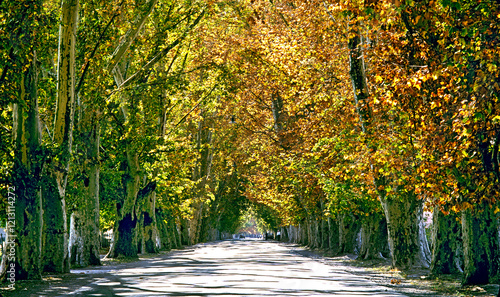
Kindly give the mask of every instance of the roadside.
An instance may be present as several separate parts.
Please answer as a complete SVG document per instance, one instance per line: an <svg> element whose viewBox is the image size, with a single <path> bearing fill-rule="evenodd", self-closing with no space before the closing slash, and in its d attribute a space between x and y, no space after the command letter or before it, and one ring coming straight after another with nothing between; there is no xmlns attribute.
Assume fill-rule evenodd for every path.
<svg viewBox="0 0 500 297"><path fill-rule="evenodd" d="M443 275L436 278L429 278L429 269L414 269L404 273L396 269L392 269L390 263L390 259L356 260L356 255L329 256L327 251L309 249L296 244L280 243L289 246L295 253L318 260L325 264L334 266L340 264L342 264L349 268L351 273L364 276L376 283L386 286L411 297L431 296L442 297L496 297L499 289L499 285L495 284L462 287L460 283L461 279L461 275Z"/></svg>

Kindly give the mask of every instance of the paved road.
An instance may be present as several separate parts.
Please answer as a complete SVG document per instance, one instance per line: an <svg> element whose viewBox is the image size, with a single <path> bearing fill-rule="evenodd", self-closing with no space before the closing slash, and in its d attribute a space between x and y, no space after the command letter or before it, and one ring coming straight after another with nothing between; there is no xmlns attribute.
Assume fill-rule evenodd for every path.
<svg viewBox="0 0 500 297"><path fill-rule="evenodd" d="M388 297L405 296L388 288L371 282L363 277L346 272L345 267L327 265L311 258L294 253L287 246L258 240L234 240L198 245L192 248L173 252L137 262L110 267L103 266L93 270L73 270L73 278L54 281L50 287L41 288L35 295L28 290L23 293L18 291L14 296L338 296L381 296Z"/></svg>

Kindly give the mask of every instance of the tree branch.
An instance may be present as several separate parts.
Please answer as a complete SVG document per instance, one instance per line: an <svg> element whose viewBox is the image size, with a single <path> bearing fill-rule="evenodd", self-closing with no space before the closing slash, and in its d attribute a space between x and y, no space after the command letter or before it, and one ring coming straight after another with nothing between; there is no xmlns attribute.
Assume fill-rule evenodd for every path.
<svg viewBox="0 0 500 297"><path fill-rule="evenodd" d="M120 84L118 91L123 88L130 84L144 73L150 69L173 49L185 39L190 30L194 28L198 24L205 12L203 10L200 14L192 24L188 26L182 35L159 53L145 65L135 73L133 74Z"/></svg>
<svg viewBox="0 0 500 297"><path fill-rule="evenodd" d="M144 9L141 14L139 14L131 28L127 32L124 36L122 40L115 50L107 67L109 72L113 71L116 66L126 52L130 47L132 43L135 39L140 30L151 13L157 2L157 0L149 0L146 4Z"/></svg>
<svg viewBox="0 0 500 297"><path fill-rule="evenodd" d="M114 13L114 14L104 29L101 33L88 59L85 63L84 69L75 90L75 94L78 94L83 84L85 77L90 65L90 61L92 60L96 53L99 47L100 46L105 34L114 21L115 18L121 14L119 13ZM119 7L121 7L124 2L124 0L120 3Z"/></svg>
<svg viewBox="0 0 500 297"><path fill-rule="evenodd" d="M179 120L171 130L165 135L167 136L171 134L187 117L190 114L207 98L208 98L215 89L217 86L218 85L214 85L214 86L209 92L206 96L199 100L195 106Z"/></svg>

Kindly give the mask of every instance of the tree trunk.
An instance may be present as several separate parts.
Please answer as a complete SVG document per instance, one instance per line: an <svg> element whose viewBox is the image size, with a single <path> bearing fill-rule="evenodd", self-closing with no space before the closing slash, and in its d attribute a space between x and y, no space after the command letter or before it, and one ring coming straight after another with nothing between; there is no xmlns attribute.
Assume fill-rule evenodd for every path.
<svg viewBox="0 0 500 297"><path fill-rule="evenodd" d="M189 220L189 232L190 240L191 244L196 244L200 242L200 238L202 225L203 215L204 206L204 202L199 202L192 205L194 214L193 213L193 217Z"/></svg>
<svg viewBox="0 0 500 297"><path fill-rule="evenodd" d="M288 232L288 229L285 227L283 227L282 229L281 227L282 241L290 242L290 236Z"/></svg>
<svg viewBox="0 0 500 297"><path fill-rule="evenodd" d="M89 131L86 135L85 142L87 159L85 162L85 168L89 177L85 177L85 190L86 194L82 204L84 206L83 235L83 253L80 258L82 259L81 265L85 266L90 265L101 265L99 252L100 246L99 229L99 189L100 167L99 155L100 137L100 132L99 122L97 118L97 113L91 112L91 117Z"/></svg>
<svg viewBox="0 0 500 297"><path fill-rule="evenodd" d="M328 225L329 241L328 245L330 250L333 254L339 254L340 252L340 240L339 242L340 236L340 231L338 221L333 219L329 217L328 220Z"/></svg>
<svg viewBox="0 0 500 297"><path fill-rule="evenodd" d="M329 241L328 234L328 230L326 220L322 218L319 224L319 229L320 237L319 235L320 241L320 248L323 249L328 249L328 239Z"/></svg>
<svg viewBox="0 0 500 297"><path fill-rule="evenodd" d="M41 255L42 214L42 199L40 187L41 174L43 163L43 155L41 149L41 131L38 110L38 101L37 94L38 80L37 57L33 52L32 63L24 74L21 83L20 100L23 104L14 104L14 122L13 129L15 149L14 164L12 177L14 186L9 190L9 198L14 197L9 202L8 211L7 232L11 236L7 237L8 253L15 255L7 258L9 265L15 264L15 280L36 279L41 279L42 266L40 261ZM12 242L16 242L14 254L12 251ZM15 219L9 216L14 208Z"/></svg>
<svg viewBox="0 0 500 297"><path fill-rule="evenodd" d="M307 234L308 242L308 246L313 249L318 247L317 240L317 228L316 220L312 219L312 216L309 217L308 222Z"/></svg>
<svg viewBox="0 0 500 297"><path fill-rule="evenodd" d="M140 176L138 155L129 147L127 147L127 171L122 178L125 190L125 196L121 202L117 206L118 218L115 223L113 235L113 243L107 256L111 258L123 257L128 258L137 258L138 249L136 229L138 222L136 214L136 206L140 183Z"/></svg>
<svg viewBox="0 0 500 297"><path fill-rule="evenodd" d="M406 269L414 265L429 267L427 260L431 257L426 253L425 244L425 238L422 238L420 231L420 223L422 215L422 209L421 202L417 200L414 194L403 194L402 196L388 197L383 189L379 191L379 196L386 216L388 231L389 244L391 251L392 265L399 268ZM354 30L354 36L349 41L349 46L350 74L354 92L355 106L360 119L360 124L362 132L366 134L368 140L372 132L370 128L371 111L368 100L369 96L366 82L366 78L360 33ZM378 189L383 188L384 183L383 178L378 175L377 168L371 164L374 176L374 186ZM369 150L376 150L376 147L371 147L370 143L367 144Z"/></svg>
<svg viewBox="0 0 500 297"><path fill-rule="evenodd" d="M298 242L297 241L297 228L295 226L291 225L289 225L288 228L288 232L289 242L294 243Z"/></svg>
<svg viewBox="0 0 500 297"><path fill-rule="evenodd" d="M86 154L86 159L84 163L83 173L85 177L84 185L85 195L79 199L80 209L71 215L69 246L69 252L70 264L75 266L84 267L90 265L101 265L99 251L100 247L99 210L99 181L100 167L98 158L99 152L99 127L98 123L93 123L90 133L84 133L83 140L87 149Z"/></svg>
<svg viewBox="0 0 500 297"><path fill-rule="evenodd" d="M475 204L474 210L467 209L462 212L463 248L464 246L464 278L462 282L465 285L482 284L486 284L490 282L497 276L499 265L498 261L499 251L498 228L498 219L494 212L494 208L485 202Z"/></svg>
<svg viewBox="0 0 500 297"><path fill-rule="evenodd" d="M184 218L181 218L180 233L181 245L185 246L190 245L191 245L190 236L189 223L188 219Z"/></svg>
<svg viewBox="0 0 500 297"><path fill-rule="evenodd" d="M165 211L161 209L157 209L155 213L157 223L158 235L160 239L160 250L165 250L167 251L173 248L174 244L173 245L173 240L175 240L171 234L169 228L170 227L169 223L165 214Z"/></svg>
<svg viewBox="0 0 500 297"><path fill-rule="evenodd" d="M142 252L147 253L157 253L160 248L160 244L155 211L156 192L155 191L156 183L150 183L143 189L139 195L143 203L141 209L142 209L140 217L141 227L142 234L140 234L142 243L143 243Z"/></svg>
<svg viewBox="0 0 500 297"><path fill-rule="evenodd" d="M388 238L391 254L393 266L403 269L407 269L413 266L419 266L428 267L430 263L428 261L431 255L427 255L422 247L422 241L420 231L420 223L422 219L422 207L421 202L414 197L402 198L395 197L384 199L382 202L387 222Z"/></svg>
<svg viewBox="0 0 500 297"><path fill-rule="evenodd" d="M48 169L44 183L43 192L44 222L43 255L43 266L45 271L62 273L69 272L68 242L65 199L68 172L70 165L73 137L75 90L75 65L77 16L79 4L78 0L68 0L62 2L62 13L59 37L57 104L56 108L53 137L57 148L56 155Z"/></svg>
<svg viewBox="0 0 500 297"><path fill-rule="evenodd" d="M433 214L432 247L432 251L431 274L435 275L444 274L454 274L463 272L460 267L456 265L457 250L461 249L462 244L460 239L461 237L461 227L458 218L455 214L451 213L448 215L443 214L439 209L439 207L436 207Z"/></svg>
<svg viewBox="0 0 500 297"><path fill-rule="evenodd" d="M69 247L69 253L70 263L71 267L82 267L86 266L82 258L83 254L83 250L84 242L83 236L84 228L82 227L82 223L85 219L83 215L78 211L76 211L71 214L70 219Z"/></svg>
<svg viewBox="0 0 500 297"><path fill-rule="evenodd" d="M380 258L389 256L389 251L387 231L387 226L385 217L381 215L374 214L364 220L361 229L361 246L359 255L359 259L369 259Z"/></svg>
<svg viewBox="0 0 500 297"><path fill-rule="evenodd" d="M342 215L340 222L339 234L340 250L341 253L355 253L356 242L356 238L359 232L361 225L355 217L351 215Z"/></svg>
<svg viewBox="0 0 500 297"><path fill-rule="evenodd" d="M145 2L143 6L139 8L135 18L129 30L120 38L120 42L114 51L107 67L110 72L114 70L117 65L123 58L130 47L136 38L158 1L159 0L150 0Z"/></svg>
<svg viewBox="0 0 500 297"><path fill-rule="evenodd" d="M43 203L43 217L44 223L43 227L42 248L42 266L44 272L65 273L69 272L69 259L68 248L67 221L65 201L64 197L60 191L60 180L58 181L54 175L44 177L42 189ZM50 167L50 173L57 170L52 166L54 162L52 162Z"/></svg>
<svg viewBox="0 0 500 297"><path fill-rule="evenodd" d="M182 241L181 228L180 224L177 223L175 218L173 216L170 221L170 223L172 226L171 231L172 229L173 238L175 238L175 247L173 248L182 248ZM178 218L179 222L181 221L181 218Z"/></svg>

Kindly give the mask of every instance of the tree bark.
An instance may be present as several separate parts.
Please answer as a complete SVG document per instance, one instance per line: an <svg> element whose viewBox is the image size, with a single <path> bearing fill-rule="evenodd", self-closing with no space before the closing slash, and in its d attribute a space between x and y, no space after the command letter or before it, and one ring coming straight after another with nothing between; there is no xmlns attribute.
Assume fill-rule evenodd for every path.
<svg viewBox="0 0 500 297"><path fill-rule="evenodd" d="M127 171L122 178L125 190L125 195L122 200L117 206L118 217L114 226L113 239L113 243L107 256L111 258L123 257L128 258L136 258L138 253L137 230L138 219L136 215L136 204L140 186L140 171L138 155L128 144L126 149L127 161Z"/></svg>
<svg viewBox="0 0 500 297"><path fill-rule="evenodd" d="M171 226L171 230L173 237L174 239L175 237L175 244L174 248L181 248L182 246L181 225L176 222L176 218L172 217L169 221L172 227ZM181 221L181 218L178 218L179 222Z"/></svg>
<svg viewBox="0 0 500 297"><path fill-rule="evenodd" d="M190 236L189 223L188 219L184 218L181 218L180 230L179 234L180 240L181 245L185 246L187 245L191 245Z"/></svg>
<svg viewBox="0 0 500 297"><path fill-rule="evenodd" d="M464 277L462 283L463 285L486 284L494 280L498 273L499 264L498 262L499 250L498 227L498 217L494 213L494 208L486 202L475 204L473 211L469 209L462 212L463 248L464 246Z"/></svg>
<svg viewBox="0 0 500 297"><path fill-rule="evenodd" d="M12 179L13 179L13 187L10 192L14 192L14 207L9 203L8 210L15 209L15 226L8 221L7 225L8 233L15 236L7 238L10 254L11 242L15 242L15 257L7 257L9 268L11 264L15 264L15 280L37 279L41 279L42 268L40 260L41 256L42 214L42 197L40 188L41 174L43 163L43 155L41 147L41 132L37 96L38 80L37 57L34 51L31 64L23 75L21 82L20 101L25 104L14 104L14 123L13 128L15 151Z"/></svg>
<svg viewBox="0 0 500 297"><path fill-rule="evenodd" d="M156 183L149 183L146 187L139 192L139 199L141 200L142 204L140 208L141 213L140 216L141 228L140 241L142 242L142 246L141 250L145 253L157 253L160 248L160 244L158 231L155 212L155 208L156 194L155 190L156 186Z"/></svg>
<svg viewBox="0 0 500 297"><path fill-rule="evenodd" d="M155 212L156 219L157 223L157 228L160 239L160 250L166 250L166 251L170 250L175 246L174 242L175 238L172 232L169 230L170 226L169 222L164 210L162 209L157 209Z"/></svg>
<svg viewBox="0 0 500 297"><path fill-rule="evenodd" d="M456 251L461 249L462 243L460 239L461 237L461 227L457 216L451 213L447 215L443 214L439 209L439 207L436 207L433 214L432 247L432 251L431 274L435 275L444 274L454 274L463 272L456 262L457 255Z"/></svg>
<svg viewBox="0 0 500 297"><path fill-rule="evenodd" d="M413 266L429 267L430 262L428 262L430 255L426 254L425 249L422 247L423 241L420 236L420 223L422 219L422 203L415 198L406 198L400 199L396 197L391 198L387 198L382 201L387 222L388 238L392 261L392 265L399 268L407 269Z"/></svg>
<svg viewBox="0 0 500 297"><path fill-rule="evenodd" d="M323 218L321 218L319 230L320 230L320 248L323 249L328 249L328 244L329 240L328 233L328 229L326 220Z"/></svg>
<svg viewBox="0 0 500 297"><path fill-rule="evenodd" d="M385 217L381 215L374 214L364 220L361 229L361 246L359 256L360 259L369 259L380 258L389 256L389 251L387 231L387 226Z"/></svg>
<svg viewBox="0 0 500 297"><path fill-rule="evenodd" d="M330 251L335 255L340 253L340 240L339 242L340 236L340 231L339 227L338 220L329 217L328 220L329 246Z"/></svg>
<svg viewBox="0 0 500 297"><path fill-rule="evenodd" d="M136 38L144 24L153 10L158 0L148 0L144 5L139 11L136 15L136 18L133 23L131 27L120 40L119 44L112 55L108 67L108 71L113 71L119 62L120 62L131 45Z"/></svg>
<svg viewBox="0 0 500 297"><path fill-rule="evenodd" d="M82 170L82 174L84 177L84 196L80 198L79 204L81 208L72 214L70 228L69 250L70 264L82 267L90 265L101 265L100 260L99 251L100 247L99 226L99 179L100 173L99 150L100 137L99 134L99 123L97 117L98 112L94 110L86 110L84 116L82 129L85 130L81 135L85 150L85 159Z"/></svg>
<svg viewBox="0 0 500 297"><path fill-rule="evenodd" d="M48 175L44 177L42 189L43 201L43 217L44 223L43 227L42 248L42 264L44 272L63 273L69 272L69 266L68 243L66 208L64 196L61 196L59 181L53 175ZM55 162L51 162L49 169L52 172L56 170L53 166Z"/></svg>
<svg viewBox="0 0 500 297"><path fill-rule="evenodd" d="M69 253L70 263L71 267L82 267L86 266L82 258L83 254L83 250L84 242L83 237L84 228L82 227L84 219L84 215L83 215L78 211L76 211L71 214L70 219L69 246Z"/></svg>
<svg viewBox="0 0 500 297"><path fill-rule="evenodd" d="M342 215L340 222L339 236L340 248L340 253L355 253L356 243L356 238L359 232L361 225L357 218L349 214L350 215Z"/></svg>
<svg viewBox="0 0 500 297"><path fill-rule="evenodd" d="M69 271L68 242L65 199L67 180L70 164L73 137L75 92L75 64L77 19L79 0L68 0L62 2L62 13L59 37L57 101L53 135L56 146L55 157L52 161L47 173L43 190L44 222L43 255L43 266L45 271L64 273Z"/></svg>

